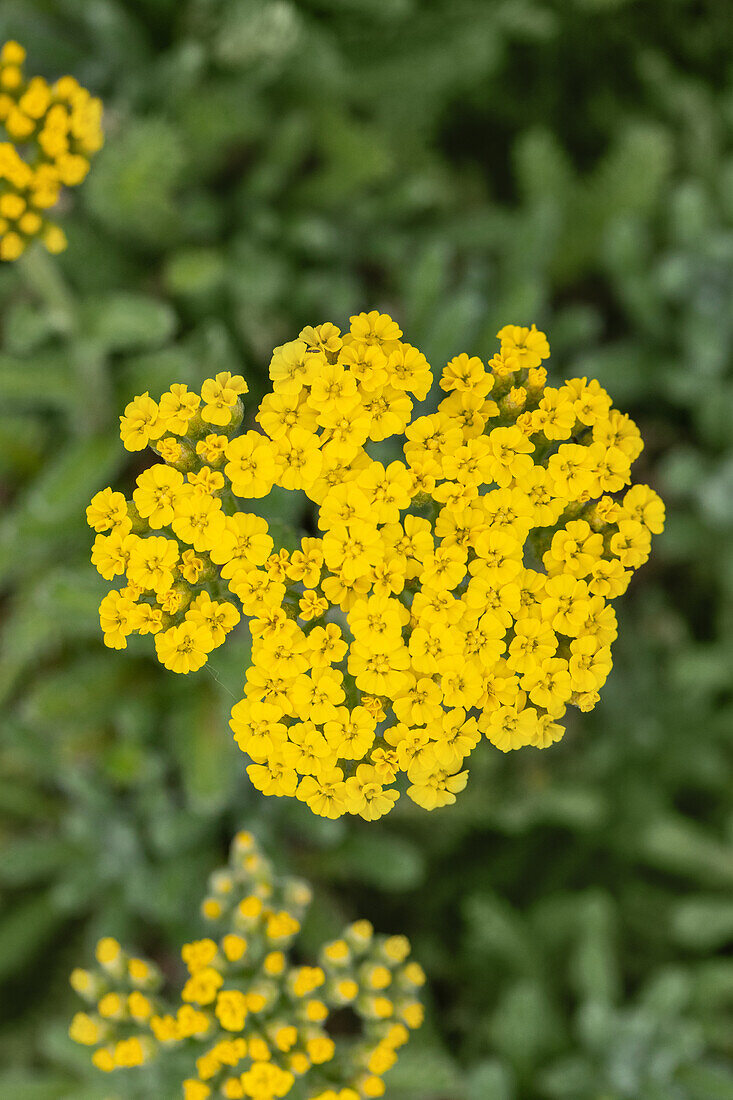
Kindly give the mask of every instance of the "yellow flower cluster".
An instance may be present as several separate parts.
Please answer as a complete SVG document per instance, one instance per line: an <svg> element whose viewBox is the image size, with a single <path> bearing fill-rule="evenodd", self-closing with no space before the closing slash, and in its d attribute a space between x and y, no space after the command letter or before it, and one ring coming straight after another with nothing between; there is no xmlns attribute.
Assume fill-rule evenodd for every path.
<svg viewBox="0 0 733 1100"><path fill-rule="evenodd" d="M451 360L442 372L438 410L412 419L413 400L427 397L433 375L423 353L406 342L393 319L375 312L353 316L347 334L326 322L275 350L270 366L272 392L263 398L255 418L261 429L241 432L243 379L224 374L205 382L200 396L176 385L156 403L146 394L130 403L121 419L123 441L130 450L152 443L165 461L141 473L131 502L109 488L96 495L87 513L98 534L91 559L106 579L126 574L127 585L105 596L100 611L106 644L122 648L131 632L153 633L160 662L179 673L198 669L244 613L250 620L252 655L242 700L233 707L231 724L238 744L251 759L249 778L265 795L296 796L319 815L378 818L393 808L401 781L409 797L427 810L452 803L468 778L463 762L483 736L503 751L528 746L543 748L560 738L567 705L590 711L610 670L617 620L610 602L625 591L634 570L649 556L651 535L663 529L664 507L658 495L642 484L629 488L630 468L643 446L638 430L596 381L575 377L554 388L547 384L548 341L538 330L509 325L499 332L500 348L489 363L462 353ZM265 521L238 506L237 499L264 497L274 485L305 493L316 506L319 537L305 537L293 553L275 549ZM383 462L374 456L383 440L404 433L403 459Z"/></svg>
<svg viewBox="0 0 733 1100"><path fill-rule="evenodd" d="M20 256L31 239L39 237L50 252L57 253L66 247L66 238L61 228L47 218L46 211L57 202L63 186L75 186L82 182L88 172L91 158L104 144L101 126L102 104L69 75L50 85L41 77L26 78L23 71L26 50L15 41L7 41L0 51L0 123L10 141L0 142L0 260L14 260Z"/></svg>
<svg viewBox="0 0 733 1100"><path fill-rule="evenodd" d="M155 1059L169 1060L169 1075L177 1073L182 1049L188 1057L191 1075L181 1082L185 1100L216 1098L261 1100L362 1100L385 1095L383 1077L397 1060L397 1051L424 1019L418 992L425 980L421 966L409 960L410 946L405 936L376 936L368 920L348 925L341 937L322 946L317 965L294 964L289 954L312 896L309 887L300 880L277 876L248 832L235 837L228 866L212 875L201 913L213 927L212 935L186 944L181 953L187 972L177 1008L163 999L161 974L152 962L127 955L113 938L98 942L95 969L74 969L70 983L92 1009L75 1015L70 1028L72 1040L95 1048L91 1061L102 1071L141 1066ZM349 1008L359 1029L330 1033L327 1026L331 1012Z"/></svg>

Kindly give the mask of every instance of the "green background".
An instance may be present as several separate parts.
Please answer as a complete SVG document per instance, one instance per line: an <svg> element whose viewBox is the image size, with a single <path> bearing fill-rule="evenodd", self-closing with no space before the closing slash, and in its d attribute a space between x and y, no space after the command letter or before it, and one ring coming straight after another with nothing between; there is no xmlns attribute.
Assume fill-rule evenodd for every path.
<svg viewBox="0 0 733 1100"><path fill-rule="evenodd" d="M195 928L194 909L235 828L250 825L282 866L312 878L318 898L304 938L312 946L346 919L368 915L381 931L407 932L431 977L428 1021L389 1078L392 1100L726 1100L733 1097L733 374L733 58L729 0L2 0L0 33L28 46L28 72L73 73L106 103L107 142L86 184L62 203L70 249L56 261L39 252L0 269L0 704L0 1095L5 1100L100 1100L114 1091L65 1035L75 1002L66 978L104 931L168 960ZM647 445L634 473L663 493L670 520L619 609L614 670L593 715L573 714L565 740L545 752L474 752L468 789L453 808L430 815L407 804L381 823L328 822L252 791L225 721L247 657L234 640L198 675L177 678L155 665L148 638L118 654L101 644L95 608L105 587L89 564L84 505L105 484L126 488L147 459L126 454L117 438L117 416L132 395L231 369L249 377L254 401L263 391L269 351L302 327L371 307L389 310L437 369L459 350L490 356L500 324L536 322L551 338L555 378L592 374L638 422ZM299 519L277 500L272 515L296 526Z"/></svg>

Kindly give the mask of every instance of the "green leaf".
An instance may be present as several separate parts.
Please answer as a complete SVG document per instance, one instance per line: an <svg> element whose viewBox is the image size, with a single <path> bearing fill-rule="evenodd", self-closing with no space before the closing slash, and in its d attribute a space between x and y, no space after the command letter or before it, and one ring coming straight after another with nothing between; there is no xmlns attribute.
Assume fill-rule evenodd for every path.
<svg viewBox="0 0 733 1100"><path fill-rule="evenodd" d="M147 391L156 399L175 382L182 382L193 388L199 386L204 376L195 350L180 344L173 344L156 351L145 352L127 357L120 366L119 373L120 410L135 396Z"/></svg>
<svg viewBox="0 0 733 1100"><path fill-rule="evenodd" d="M144 295L127 292L120 292L102 297L96 297L82 305L82 322L85 333L108 351L134 351L161 346L174 334L177 323L175 311L169 304Z"/></svg>
<svg viewBox="0 0 733 1100"><path fill-rule="evenodd" d="M560 1036L560 1023L557 1010L549 1001L547 991L538 981L522 980L508 986L499 1001L491 1021L491 1034L498 1053L505 1056L511 1064L525 1069L538 1061L557 1046Z"/></svg>
<svg viewBox="0 0 733 1100"><path fill-rule="evenodd" d="M197 807L210 811L226 805L235 783L243 774L247 761L234 742L223 714L223 703L229 709L233 700L215 699L207 689L211 679L217 680L216 673L206 665L198 675L201 679L201 688L197 694L193 694L170 717L171 742L174 747L189 800Z"/></svg>
<svg viewBox="0 0 733 1100"><path fill-rule="evenodd" d="M0 813L22 820L27 819L32 821L34 819L47 820L53 809L53 802L48 796L26 783L8 777L0 779Z"/></svg>
<svg viewBox="0 0 733 1100"><path fill-rule="evenodd" d="M0 665L0 699L4 698L12 689L17 679L28 666L33 666L53 652L66 641L98 639L99 631L97 611L100 597L100 582L86 566L75 570L60 567L35 582L26 596L16 602L6 620L3 638L3 661Z"/></svg>
<svg viewBox="0 0 733 1100"><path fill-rule="evenodd" d="M12 415L0 415L0 478L16 483L21 482L31 473L35 472L44 453L47 443L47 429L41 416L37 414L20 414L16 412Z"/></svg>
<svg viewBox="0 0 733 1100"><path fill-rule="evenodd" d="M114 660L108 649L101 647L92 655L81 653L73 655L59 667L45 670L43 676L37 679L25 694L20 710L24 722L44 732L52 729L72 733L75 729L89 725L98 728L110 721L109 699L128 697L130 682L130 669L126 662ZM139 675L136 679L139 700L144 690Z"/></svg>
<svg viewBox="0 0 733 1100"><path fill-rule="evenodd" d="M409 840L372 825L351 834L337 849L319 856L317 861L320 872L325 873L337 880L352 879L390 891L401 891L413 888L422 882L425 872L424 857L418 846Z"/></svg>
<svg viewBox="0 0 733 1100"><path fill-rule="evenodd" d="M77 855L76 849L66 841L48 835L19 837L5 843L0 868L0 883L7 886L23 886L49 878L73 860Z"/></svg>
<svg viewBox="0 0 733 1100"><path fill-rule="evenodd" d="M221 252L217 249L200 247L181 250L173 254L167 264L165 274L166 283L172 293L187 296L207 295L218 289L225 275L225 260Z"/></svg>
<svg viewBox="0 0 733 1100"><path fill-rule="evenodd" d="M0 354L0 399L5 402L29 406L36 411L40 409L57 408L65 410L73 405L78 398L66 356L61 352L43 352L34 355L32 360Z"/></svg>
<svg viewBox="0 0 733 1100"><path fill-rule="evenodd" d="M53 321L48 312L38 308L25 301L20 301L15 304L9 312L5 322L5 335L8 348L12 353L23 355L37 351L54 331Z"/></svg>
<svg viewBox="0 0 733 1100"><path fill-rule="evenodd" d="M612 1001L621 993L615 944L616 931L616 911L611 898L607 894L599 892L588 896L579 908L578 918L580 925L579 936L570 961L578 994L583 1001L592 999Z"/></svg>
<svg viewBox="0 0 733 1100"><path fill-rule="evenodd" d="M701 826L680 816L676 817L669 816L651 821L644 829L639 839L640 854L646 861L655 866L687 876L697 881L729 886L733 883L733 855L730 848L706 833Z"/></svg>
<svg viewBox="0 0 733 1100"><path fill-rule="evenodd" d="M479 893L465 896L460 902L466 929L466 948L469 955L483 961L487 959L499 959L514 970L530 973L534 970L537 960L532 941L521 914L511 907L505 899L495 895Z"/></svg>
<svg viewBox="0 0 733 1100"><path fill-rule="evenodd" d="M516 1100L517 1095L513 1081L513 1075L502 1062L493 1059L484 1061L475 1067L468 1076L466 1092L466 1100Z"/></svg>
<svg viewBox="0 0 733 1100"><path fill-rule="evenodd" d="M451 1100L463 1100L464 1093L458 1068L448 1055L434 1045L412 1043L400 1051L400 1055L396 1064L385 1077L387 1096L394 1096L395 1100L442 1100L450 1095Z"/></svg>
<svg viewBox="0 0 733 1100"><path fill-rule="evenodd" d="M686 1089L690 1100L733 1100L733 1071L729 1068L711 1063L707 1065L687 1066L682 1068L678 1073L678 1079L681 1086Z"/></svg>
<svg viewBox="0 0 733 1100"><path fill-rule="evenodd" d="M85 185L85 200L93 215L123 242L132 242L137 249L158 246L177 237L180 227L180 215L175 195L186 161L184 141L176 128L159 117L130 119L113 140L108 142L95 161L94 169Z"/></svg>
<svg viewBox="0 0 733 1100"><path fill-rule="evenodd" d="M85 510L92 496L111 481L124 461L124 452L115 436L111 434L67 443L48 463L32 485L0 519L0 580L22 575L42 563L55 563L70 547L82 546L86 538L90 548L94 538L85 532ZM22 555L17 551L20 545L25 549Z"/></svg>
<svg viewBox="0 0 733 1100"><path fill-rule="evenodd" d="M56 529L71 517L81 524L85 524L85 510L91 496L117 473L125 457L118 440L110 433L100 437L69 443L55 454L16 510L15 520L38 530Z"/></svg>
<svg viewBox="0 0 733 1100"><path fill-rule="evenodd" d="M723 897L698 895L680 900L674 907L671 914L672 930L677 940L686 947L695 950L708 952L720 949L733 940L733 902Z"/></svg>
<svg viewBox="0 0 733 1100"><path fill-rule="evenodd" d="M0 1095L11 1100L64 1100L68 1095L69 1081L61 1075L44 1073L31 1075L21 1073L11 1072L7 1074L0 1074Z"/></svg>
<svg viewBox="0 0 733 1100"><path fill-rule="evenodd" d="M60 917L55 908L52 893L49 891L20 902L0 918L0 983L19 971L42 950L60 923Z"/></svg>

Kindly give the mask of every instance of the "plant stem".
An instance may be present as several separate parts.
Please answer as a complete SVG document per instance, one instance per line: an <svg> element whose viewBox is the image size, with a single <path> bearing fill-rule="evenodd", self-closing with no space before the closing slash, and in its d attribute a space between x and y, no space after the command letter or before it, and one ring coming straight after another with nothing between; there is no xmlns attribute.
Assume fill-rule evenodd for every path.
<svg viewBox="0 0 733 1100"><path fill-rule="evenodd" d="M102 429L107 423L112 405L112 399L104 351L80 331L78 310L73 292L67 283L54 257L36 242L19 259L18 264L27 286L40 300L46 308L55 330L67 344L71 365L79 391L85 402L85 415L77 419L72 426L77 435L90 435Z"/></svg>
<svg viewBox="0 0 733 1100"><path fill-rule="evenodd" d="M66 336L71 335L76 327L76 311L73 295L54 260L43 247L37 244L28 249L18 260L18 266L28 286L46 305L55 328Z"/></svg>

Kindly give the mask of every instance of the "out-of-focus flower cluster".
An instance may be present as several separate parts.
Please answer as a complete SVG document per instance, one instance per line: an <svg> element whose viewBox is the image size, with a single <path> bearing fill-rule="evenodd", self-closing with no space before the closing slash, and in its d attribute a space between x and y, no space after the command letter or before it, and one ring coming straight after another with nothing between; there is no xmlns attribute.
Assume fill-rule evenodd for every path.
<svg viewBox="0 0 733 1100"><path fill-rule="evenodd" d="M188 672L202 665L244 613L254 641L242 700L233 707L231 723L239 747L254 761L247 773L265 794L295 796L320 815L356 814L374 820L393 808L401 773L410 798L428 810L451 803L467 781L464 762L483 735L501 750L547 746L561 737L567 705L592 710L609 671L617 618L611 605L649 554L652 534L663 530L664 508L659 496L643 484L630 488L630 467L644 446L637 428L594 379L573 378L556 387L546 385L549 345L543 332L511 325L499 331L500 349L488 364L463 353L447 363L439 383L444 393L436 412L412 419L413 399L425 399L433 379L428 362L387 315L355 315L345 335L331 323L304 329L297 339L276 349L269 368L273 386L255 415L261 430L239 431L245 381L224 373L204 383L200 396L177 384L156 403L147 393L131 402L121 420L123 443L133 451L152 443L164 461L139 475L132 502L108 488L96 495L87 513L97 534L91 559L105 579L125 575L127 585L106 595L99 610L106 643L121 648L132 631L154 634L158 659L173 671ZM320 537L303 539L298 551L275 553L266 523L236 502L265 496L274 485L303 492L315 503ZM369 454L372 445L404 432L404 459L384 464Z"/></svg>
<svg viewBox="0 0 733 1100"><path fill-rule="evenodd" d="M154 1059L168 1059L173 1075L184 1051L190 1075L181 1081L184 1100L205 1100L209 1097L306 1100L357 1100L385 1095L383 1077L397 1060L397 1050L407 1042L410 1030L421 1025L424 1012L417 994L425 979L419 964L409 961L410 945L405 936L376 936L368 921L357 921L321 948L317 965L298 965L289 957L311 899L310 887L300 880L278 876L249 833L241 832L233 842L228 866L212 875L201 912L211 927L211 935L184 945L181 956L188 972L176 1006L161 992L162 976L153 962L126 954L115 939L106 938L97 943L95 968L73 970L70 983L91 1007L75 1015L69 1032L75 1041L94 1048L91 1061L103 1071L142 1066ZM338 1030L328 1031L330 1013L349 1009Z"/></svg>
<svg viewBox="0 0 733 1100"><path fill-rule="evenodd" d="M67 244L63 229L48 219L46 211L58 201L62 188L80 185L88 172L91 158L103 145L101 100L93 97L71 76L65 76L50 85L40 75L27 79L23 70L26 52L18 42L8 40L0 51L0 125L9 139L0 143L0 260L15 260L22 254L30 240L39 237L50 252L61 252Z"/></svg>

